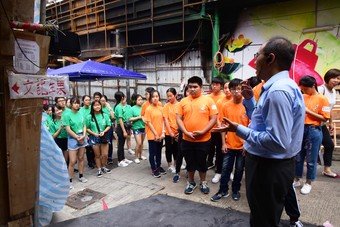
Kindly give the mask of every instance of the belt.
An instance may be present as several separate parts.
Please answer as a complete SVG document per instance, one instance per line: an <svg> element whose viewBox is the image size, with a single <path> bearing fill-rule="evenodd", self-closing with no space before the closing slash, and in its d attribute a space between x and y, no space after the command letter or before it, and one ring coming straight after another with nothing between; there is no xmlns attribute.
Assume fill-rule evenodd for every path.
<svg viewBox="0 0 340 227"><path fill-rule="evenodd" d="M321 126L319 126L311 124L307 124L303 125L306 127L310 127L318 129L321 129Z"/></svg>
<svg viewBox="0 0 340 227"><path fill-rule="evenodd" d="M289 161L295 158L296 157L293 157L285 159L280 159L268 158L262 157L255 155L252 154L247 152L246 154L246 158L247 157L254 160L261 160L273 162L280 162Z"/></svg>

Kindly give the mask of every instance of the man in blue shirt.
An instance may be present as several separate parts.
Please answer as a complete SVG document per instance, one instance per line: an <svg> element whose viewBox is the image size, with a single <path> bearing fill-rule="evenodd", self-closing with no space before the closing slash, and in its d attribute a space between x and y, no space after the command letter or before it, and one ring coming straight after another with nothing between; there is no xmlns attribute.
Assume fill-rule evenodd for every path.
<svg viewBox="0 0 340 227"><path fill-rule="evenodd" d="M289 78L288 71L294 58L294 50L290 41L281 37L274 37L262 46L259 51L255 56L256 60L256 73L258 78L265 81L259 100L254 109L249 127L242 126L230 121L229 119L224 119L227 124L224 130L235 132L239 136L245 140L244 148L247 151L245 169L246 175L246 190L248 202L251 211L250 218L250 226L279 226L281 215L284 207L286 195L293 182L294 176L294 158L300 150L303 136L305 109L302 95L296 83Z"/></svg>

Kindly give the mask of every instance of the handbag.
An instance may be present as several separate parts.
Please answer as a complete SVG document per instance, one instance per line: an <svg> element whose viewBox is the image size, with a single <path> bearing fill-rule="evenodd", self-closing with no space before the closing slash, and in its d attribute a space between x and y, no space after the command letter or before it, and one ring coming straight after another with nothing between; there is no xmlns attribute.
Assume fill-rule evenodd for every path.
<svg viewBox="0 0 340 227"><path fill-rule="evenodd" d="M130 131L132 128L132 123L130 121L126 121L125 123L124 121L124 127L126 131Z"/></svg>
<svg viewBox="0 0 340 227"><path fill-rule="evenodd" d="M107 133L104 133L104 135L99 137L99 143L101 144L105 144L109 143L109 141L107 137ZM100 134L100 129L96 118L94 115L94 120L98 131Z"/></svg>

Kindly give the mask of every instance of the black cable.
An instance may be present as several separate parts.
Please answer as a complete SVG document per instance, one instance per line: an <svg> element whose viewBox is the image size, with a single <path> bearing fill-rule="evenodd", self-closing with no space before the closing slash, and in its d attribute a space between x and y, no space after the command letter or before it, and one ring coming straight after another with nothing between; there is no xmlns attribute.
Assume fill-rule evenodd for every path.
<svg viewBox="0 0 340 227"><path fill-rule="evenodd" d="M12 29L11 24L8 16L4 6L2 0L0 0L1 6L3 10L9 26L11 30L14 37L15 41L24 57L31 63L35 66L42 69L46 69L47 65L47 64L43 67L40 66L36 64L30 59L27 56L22 49L18 41L16 36L15 36L13 28Z"/></svg>

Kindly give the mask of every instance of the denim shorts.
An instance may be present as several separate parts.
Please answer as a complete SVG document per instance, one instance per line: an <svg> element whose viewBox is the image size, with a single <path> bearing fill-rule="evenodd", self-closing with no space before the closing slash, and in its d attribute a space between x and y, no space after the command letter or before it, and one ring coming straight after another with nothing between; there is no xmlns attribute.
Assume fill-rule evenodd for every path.
<svg viewBox="0 0 340 227"><path fill-rule="evenodd" d="M68 136L68 150L78 150L80 148L86 147L88 145L87 140L85 137L84 142L83 144L79 144L77 140L70 136ZM83 135L83 133L79 133L76 135L81 135L79 136Z"/></svg>
<svg viewBox="0 0 340 227"><path fill-rule="evenodd" d="M145 128L143 128L139 129L133 130L133 133L134 135L145 134Z"/></svg>
<svg viewBox="0 0 340 227"><path fill-rule="evenodd" d="M108 143L103 143L101 139L98 137L91 135L89 135L88 140L88 144L92 146L96 145L105 144L110 144L109 139L107 138L105 138L107 142Z"/></svg>

